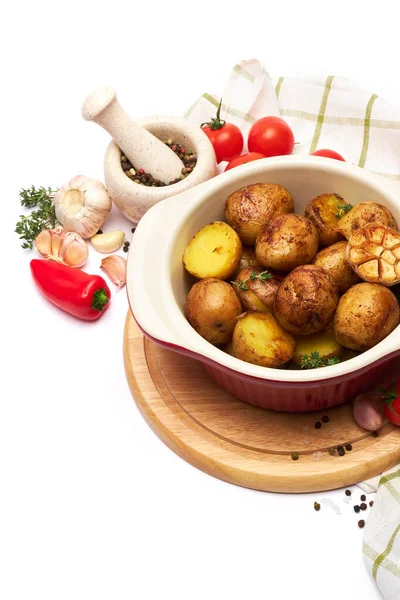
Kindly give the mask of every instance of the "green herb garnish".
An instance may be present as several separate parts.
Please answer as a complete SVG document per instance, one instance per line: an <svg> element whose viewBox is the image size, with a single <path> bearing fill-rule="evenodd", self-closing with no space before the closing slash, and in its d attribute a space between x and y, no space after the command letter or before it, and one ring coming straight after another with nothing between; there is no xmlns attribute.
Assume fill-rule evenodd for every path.
<svg viewBox="0 0 400 600"><path fill-rule="evenodd" d="M256 280L265 281L269 279L273 278L273 275L266 270L267 271L263 271L257 275L256 271L253 271L248 278L243 281L241 280L235 281L231 281L232 285L233 285L244 291L249 289L249 288L246 284L247 281L252 280L252 281Z"/></svg>
<svg viewBox="0 0 400 600"><path fill-rule="evenodd" d="M338 205L338 210L340 212L335 215L338 219L340 219L348 212L353 208L353 205L349 204L350 203L346 203L342 205Z"/></svg>
<svg viewBox="0 0 400 600"><path fill-rule="evenodd" d="M326 366L331 366L339 363L340 359L336 356L326 359L321 357L318 351L313 351L310 355L306 354L302 357L300 367L301 365L301 369L309 369L318 368Z"/></svg>
<svg viewBox="0 0 400 600"><path fill-rule="evenodd" d="M27 215L20 215L20 220L17 222L15 231L19 236L21 240L26 240L21 244L23 249L32 249L34 241L41 231L45 229L52 229L58 224L55 211L53 200L56 190L48 188L41 187L37 189L33 186L28 189L22 189L19 194L21 206L28 209L38 208Z"/></svg>

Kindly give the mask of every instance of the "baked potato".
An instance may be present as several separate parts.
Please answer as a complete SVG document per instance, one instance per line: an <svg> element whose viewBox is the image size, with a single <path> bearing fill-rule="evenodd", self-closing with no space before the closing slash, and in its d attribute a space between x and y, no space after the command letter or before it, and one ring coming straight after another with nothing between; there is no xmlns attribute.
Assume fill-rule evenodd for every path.
<svg viewBox="0 0 400 600"><path fill-rule="evenodd" d="M337 224L337 228L348 240L354 232L370 223L373 223L387 226L393 229L397 230L397 223L391 212L384 206L375 202L361 202L355 206L340 219Z"/></svg>
<svg viewBox="0 0 400 600"><path fill-rule="evenodd" d="M340 358L343 354L344 350L343 346L337 342L331 327L328 327L326 330L312 335L295 337L296 345L295 351L293 357L293 361L299 366L301 366L303 360L306 355L310 356L314 352L318 352L318 353L322 360L326 361L330 358L336 357Z"/></svg>
<svg viewBox="0 0 400 600"><path fill-rule="evenodd" d="M347 241L343 240L325 248L318 252L313 261L314 264L328 272L337 286L340 294L342 294L353 285L358 284L361 280L347 260L346 255L348 245Z"/></svg>
<svg viewBox="0 0 400 600"><path fill-rule="evenodd" d="M259 183L260 184L249 185L242 188L231 194L226 200L225 213L225 217L227 222L238 234L241 240L244 245L254 246L256 241L257 236L262 226L274 216L286 213L290 213L294 210L292 197L288 190L279 184Z"/></svg>
<svg viewBox="0 0 400 600"><path fill-rule="evenodd" d="M297 214L290 213L273 217L262 227L256 241L256 255L257 259L262 266L281 271L287 272L292 270L301 265L306 264L311 262L317 252L319 241L317 230L313 223L305 217Z"/></svg>
<svg viewBox="0 0 400 600"><path fill-rule="evenodd" d="M250 246L243 246L242 250L242 254L238 266L237 273L241 272L244 269L250 267L256 267L261 266L257 260L255 252L255 248Z"/></svg>
<svg viewBox="0 0 400 600"><path fill-rule="evenodd" d="M282 276L266 271L261 267L251 268L251 267L243 270L239 273L233 283L234 289L240 300L244 311L272 312L275 296L279 287Z"/></svg>
<svg viewBox="0 0 400 600"><path fill-rule="evenodd" d="M310 335L324 330L331 321L335 312L339 298L338 290L332 278L326 271L314 265L303 265L293 270L282 282L275 297L274 310L275 317L284 329L295 335Z"/></svg>
<svg viewBox="0 0 400 600"><path fill-rule="evenodd" d="M240 301L230 285L230 284L215 278L208 278L195 283L192 287L186 299L185 308L185 313L188 320L194 329L204 338L212 344L217 346L227 344L231 339L235 324L236 317L240 315L242 311Z"/></svg>
<svg viewBox="0 0 400 600"><path fill-rule="evenodd" d="M343 235L336 229L344 206L347 206L343 198L337 194L323 194L310 201L306 207L305 212L305 216L312 221L317 229L319 237L320 245L324 247L331 245L343 239Z"/></svg>
<svg viewBox="0 0 400 600"><path fill-rule="evenodd" d="M235 274L242 254L242 245L239 236L227 223L216 221L207 225L197 232L184 251L183 260L184 265L187 271L197 278L201 279L213 277L220 279L229 279Z"/></svg>
<svg viewBox="0 0 400 600"><path fill-rule="evenodd" d="M284 331L276 320L270 313L247 313L237 319L233 334L232 343L233 352L236 357L244 361L254 364L266 367L280 367L292 358L295 348L295 340L288 332Z"/></svg>
<svg viewBox="0 0 400 600"><path fill-rule="evenodd" d="M337 341L342 345L352 350L363 351L370 349L381 341L395 329L399 323L399 305L395 296L389 289L379 284L363 282L352 287L340 298L333 322L334 333Z"/></svg>

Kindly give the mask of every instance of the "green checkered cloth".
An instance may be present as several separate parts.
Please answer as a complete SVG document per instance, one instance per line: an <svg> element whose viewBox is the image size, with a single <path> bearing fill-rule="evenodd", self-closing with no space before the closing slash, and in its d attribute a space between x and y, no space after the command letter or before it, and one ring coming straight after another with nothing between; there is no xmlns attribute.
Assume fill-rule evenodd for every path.
<svg viewBox="0 0 400 600"><path fill-rule="evenodd" d="M318 149L330 148L342 154L346 161L394 181L400 192L400 112L378 96L354 85L344 78L333 76L305 79L280 77L273 80L257 60L241 61L234 67L222 96L221 117L240 126L246 141L249 129L256 120L267 115L283 116L293 130L297 144L294 149L294 154L308 154ZM367 492L377 492L375 503L370 513L364 535L363 550L366 564L386 600L400 600L400 466L381 477L358 484ZM215 114L220 97L206 93L191 106L185 116L199 124L210 120ZM221 163L219 170L223 171L227 163Z"/></svg>

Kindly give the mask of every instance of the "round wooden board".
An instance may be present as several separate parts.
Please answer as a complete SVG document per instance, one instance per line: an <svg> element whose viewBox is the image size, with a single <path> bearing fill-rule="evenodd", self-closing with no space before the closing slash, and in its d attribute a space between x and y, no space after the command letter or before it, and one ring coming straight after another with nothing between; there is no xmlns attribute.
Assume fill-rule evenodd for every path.
<svg viewBox="0 0 400 600"><path fill-rule="evenodd" d="M124 334L124 360L128 382L134 399L143 416L154 431L165 444L185 460L209 474L236 485L266 491L297 493L328 490L348 486L377 475L400 462L400 429L386 422L376 438L364 432L354 423L349 404L325 411L330 422L315 430L314 423L323 416L319 413L291 414L268 411L245 404L218 387L208 376L200 363L155 344L143 336L129 312ZM354 449L343 457L329 455L328 448L347 443L351 443ZM290 455L295 451L300 455L295 462Z"/></svg>

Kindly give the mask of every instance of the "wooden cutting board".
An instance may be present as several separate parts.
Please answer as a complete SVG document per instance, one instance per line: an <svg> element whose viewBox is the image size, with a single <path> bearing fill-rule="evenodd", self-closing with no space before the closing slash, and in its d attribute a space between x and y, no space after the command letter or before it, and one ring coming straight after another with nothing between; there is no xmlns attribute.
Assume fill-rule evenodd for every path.
<svg viewBox="0 0 400 600"><path fill-rule="evenodd" d="M144 337L129 312L124 333L124 360L128 382L134 399L140 411L152 429L167 446L188 462L209 474L231 483L258 490L295 493L327 490L348 486L377 475L400 462L400 429L386 422L376 438L363 431L354 423L349 405L340 406L321 413L291 414L268 411L245 404L218 387L208 376L199 362L165 349ZM329 454L330 448L351 443L353 449L342 456ZM330 421L317 430L315 424L325 414ZM292 453L298 453L298 460L292 460Z"/></svg>

